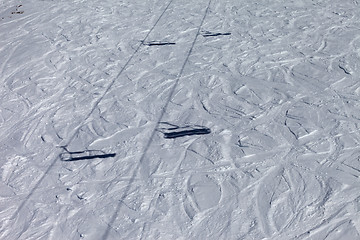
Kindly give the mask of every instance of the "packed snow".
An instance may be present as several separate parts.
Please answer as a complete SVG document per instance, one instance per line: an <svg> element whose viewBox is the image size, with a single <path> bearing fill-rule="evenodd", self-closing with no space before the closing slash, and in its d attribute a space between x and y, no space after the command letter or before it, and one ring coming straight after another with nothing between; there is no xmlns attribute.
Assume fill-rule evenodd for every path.
<svg viewBox="0 0 360 240"><path fill-rule="evenodd" d="M25 239L217 239L301 239L352 240L360 238L360 0L264 0L254 1L232 0L26 0L2 0L0 7L0 240Z"/></svg>

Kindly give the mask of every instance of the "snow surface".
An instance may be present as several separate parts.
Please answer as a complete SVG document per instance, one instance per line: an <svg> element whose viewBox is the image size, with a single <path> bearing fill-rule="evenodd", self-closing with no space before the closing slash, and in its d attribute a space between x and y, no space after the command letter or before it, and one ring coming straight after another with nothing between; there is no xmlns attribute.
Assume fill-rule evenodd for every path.
<svg viewBox="0 0 360 240"><path fill-rule="evenodd" d="M56 0L2 0L0 4L0 171L0 239L328 239L360 239L360 5L359 0L266 0L252 1L230 0Z"/></svg>

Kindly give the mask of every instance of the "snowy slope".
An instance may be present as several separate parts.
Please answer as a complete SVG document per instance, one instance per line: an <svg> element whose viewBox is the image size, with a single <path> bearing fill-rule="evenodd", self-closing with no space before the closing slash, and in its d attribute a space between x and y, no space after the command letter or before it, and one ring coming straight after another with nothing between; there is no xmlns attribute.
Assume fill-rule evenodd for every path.
<svg viewBox="0 0 360 240"><path fill-rule="evenodd" d="M360 24L360 2L356 0L303 0L299 1L181 0L86 0L30 0L26 1L4 0L0 5L0 239L309 239L360 239Z"/></svg>

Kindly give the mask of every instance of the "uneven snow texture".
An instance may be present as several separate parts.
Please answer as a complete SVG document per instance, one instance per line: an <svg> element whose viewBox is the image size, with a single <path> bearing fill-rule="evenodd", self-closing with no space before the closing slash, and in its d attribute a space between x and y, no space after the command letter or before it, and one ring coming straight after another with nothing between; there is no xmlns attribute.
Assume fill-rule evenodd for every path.
<svg viewBox="0 0 360 240"><path fill-rule="evenodd" d="M360 239L360 3L356 0L264 0L254 1L232 0L57 0L3 0L0 4L0 230L0 239L253 239L302 239L353 240ZM190 133L195 127L204 133L164 139L168 132L185 129L183 133ZM201 35L210 32L216 36ZM150 43L162 43L152 47Z"/></svg>

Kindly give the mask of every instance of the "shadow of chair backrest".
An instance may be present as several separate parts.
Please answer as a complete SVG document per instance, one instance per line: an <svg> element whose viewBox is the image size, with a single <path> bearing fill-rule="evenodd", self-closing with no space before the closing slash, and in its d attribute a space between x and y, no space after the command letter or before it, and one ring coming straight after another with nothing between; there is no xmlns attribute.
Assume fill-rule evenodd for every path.
<svg viewBox="0 0 360 240"><path fill-rule="evenodd" d="M116 155L116 153L106 153L100 150L89 150L73 152L69 151L65 148L64 147L62 148L66 151L65 152L60 154L60 157L61 161L75 161L88 160L100 158L101 159L109 158L117 156Z"/></svg>
<svg viewBox="0 0 360 240"><path fill-rule="evenodd" d="M157 130L161 132L164 134L164 138L170 139L188 136L197 135L204 135L209 134L212 132L209 128L202 126L197 125L180 127L166 122L162 122L159 124L164 125L168 127L162 127Z"/></svg>

